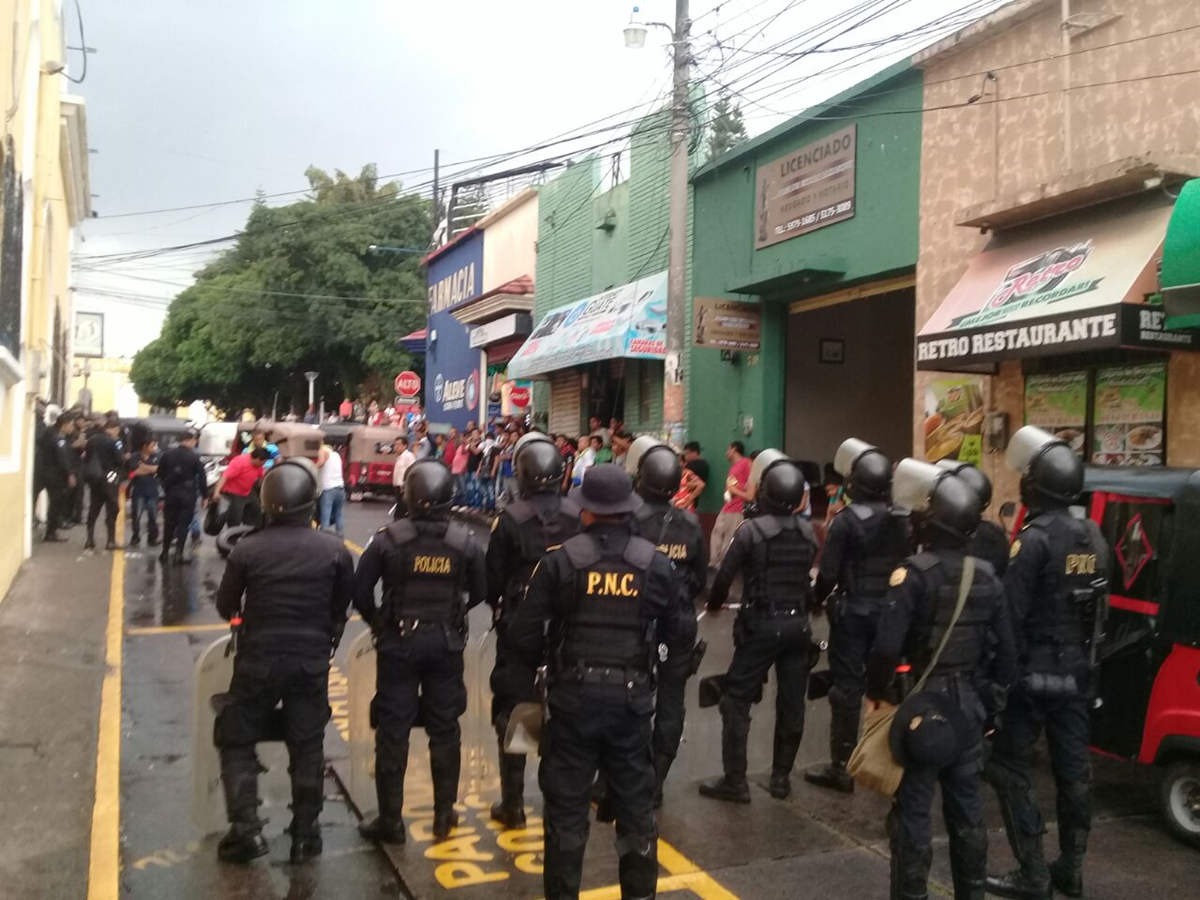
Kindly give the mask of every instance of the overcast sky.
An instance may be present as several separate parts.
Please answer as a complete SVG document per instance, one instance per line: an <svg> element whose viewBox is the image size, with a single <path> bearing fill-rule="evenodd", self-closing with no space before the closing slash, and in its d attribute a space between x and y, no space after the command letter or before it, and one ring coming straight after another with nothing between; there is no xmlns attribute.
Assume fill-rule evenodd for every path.
<svg viewBox="0 0 1200 900"><path fill-rule="evenodd" d="M652 28L644 51L626 50L621 36L633 5L620 0L221 0L80 0L87 44L93 48L84 83L72 89L87 99L91 184L98 218L84 225L76 266L77 307L106 312L106 355L130 355L157 335L166 304L212 251L186 251L118 265L87 256L166 247L233 234L243 225L250 203L211 204L306 188L303 172L309 164L356 173L364 163L376 162L382 175L411 171L400 180L427 193L434 148L449 171L468 168L461 162L534 145L639 104L663 103L669 89L669 34ZM742 93L748 129L756 134L891 63L1000 0L778 0L692 0L697 75L711 96L725 84ZM616 130L503 163L500 168L578 149L622 133ZM938 28L881 47L861 46L961 12ZM672 21L672 0L646 0L639 15L646 21ZM800 59L778 55L826 42L822 48L851 47L841 54L815 53ZM78 18L66 3L68 45L78 46ZM190 205L202 208L146 215L127 215ZM70 53L71 73L80 75L81 55ZM618 126L631 118L628 112L600 124Z"/></svg>

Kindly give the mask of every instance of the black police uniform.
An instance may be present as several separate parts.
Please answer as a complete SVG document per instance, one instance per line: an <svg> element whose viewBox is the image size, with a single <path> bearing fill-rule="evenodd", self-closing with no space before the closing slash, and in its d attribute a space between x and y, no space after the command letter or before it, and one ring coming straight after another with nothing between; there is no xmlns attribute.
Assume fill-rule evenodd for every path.
<svg viewBox="0 0 1200 900"><path fill-rule="evenodd" d="M932 854L931 808L935 786L940 785L949 843L954 893L956 900L982 900L986 870L986 839L980 784L984 722L1002 709L1005 692L1016 676L1016 650L1008 618L1003 586L986 560L977 560L975 574L963 609L923 690L943 694L962 711L969 734L947 765L939 768L908 760L888 821L892 856L892 897L896 900L925 900ZM921 678L953 617L963 573L964 555L960 550L938 549L916 554L894 571L870 655L867 694L871 699L896 702L892 681L897 664L905 660L913 667L912 680Z"/></svg>
<svg viewBox="0 0 1200 900"><path fill-rule="evenodd" d="M71 447L71 437L66 435L56 426L52 426L43 434L44 483L48 496L48 504L45 540L62 540L57 534L59 528L63 527L68 516L69 480L73 473L74 453Z"/></svg>
<svg viewBox="0 0 1200 900"><path fill-rule="evenodd" d="M504 640L508 653L528 672L545 662L549 670L548 717L542 733L539 778L545 808L544 895L551 900L578 897L585 846L588 838L590 793L598 770L605 776L615 813L622 897L650 897L657 884L656 825L652 804L657 781L651 755L652 717L655 711L654 674L658 645L678 646L679 606L669 564L651 542L632 536L627 523L597 522L544 557L534 573L525 598L511 619ZM663 706L674 701L660 695L658 715L676 714Z"/></svg>
<svg viewBox="0 0 1200 900"><path fill-rule="evenodd" d="M983 519L980 523L970 543L970 554L989 563L998 577L1003 578L1007 569L1010 552L1008 539L1002 527L993 521Z"/></svg>
<svg viewBox="0 0 1200 900"><path fill-rule="evenodd" d="M1089 709L1094 687L1089 659L1097 620L1106 606L1108 550L1100 531L1090 520L1077 520L1064 508L1039 514L1023 528L1013 546L1005 580L1013 628L1020 654L1021 670L994 742L986 776L998 794L1010 844L1029 883L1046 884L1050 876L1044 861L1041 836L1046 830L1032 790L1030 772L1033 748L1043 727L1048 732L1051 766L1056 783L1059 844L1064 858L1078 864L1086 850L1092 815L1092 771L1088 748L1090 731Z"/></svg>
<svg viewBox="0 0 1200 900"><path fill-rule="evenodd" d="M832 682L829 693L831 712L830 749L833 768L843 770L857 742L865 680L866 661L875 636L878 618L887 592L890 574L909 553L908 525L882 501L856 501L836 515L829 527L822 555L815 591L817 603L824 603L834 594L827 607L830 622L829 659Z"/></svg>
<svg viewBox="0 0 1200 900"><path fill-rule="evenodd" d="M207 477L200 457L194 450L182 445L177 445L164 452L160 458L157 476L164 488L164 524L161 557L166 560L173 540L177 541L176 556L181 559L195 511L196 501L207 493Z"/></svg>
<svg viewBox="0 0 1200 900"><path fill-rule="evenodd" d="M231 824L252 835L259 835L256 743L266 739L275 708L282 702L283 730L289 756L292 791L292 839L317 836L316 823L323 804L323 738L331 712L327 697L331 654L341 636L354 594L354 561L339 538L312 529L309 515L297 515L271 524L242 538L230 553L216 597L217 611L227 620L241 614L242 622L231 687L215 724L214 741L220 750L225 795ZM180 448L164 453L164 461Z"/></svg>
<svg viewBox="0 0 1200 900"><path fill-rule="evenodd" d="M491 713L500 744L501 801L496 809L500 820L517 827L524 820L523 801L526 758L522 755L504 753L503 744L510 714L516 704L534 700L530 678L509 660L504 636L511 618L521 602L534 569L550 548L559 546L580 531L580 509L574 502L555 493L541 492L516 501L505 507L494 520L486 554L487 598L494 611L497 640L496 658L490 682L493 697Z"/></svg>
<svg viewBox="0 0 1200 900"><path fill-rule="evenodd" d="M660 800L662 785L677 754L683 732L685 708L684 698L687 679L693 674L697 629L695 602L706 586L707 571L704 541L699 519L690 511L679 509L667 501L647 500L631 515L634 533L654 543L671 564L680 609L678 646L667 648L667 658L659 667L658 694L667 701L661 704L663 711L655 718L653 742Z"/></svg>
<svg viewBox="0 0 1200 900"><path fill-rule="evenodd" d="M719 791L712 792L713 785L701 787L701 793L742 802L750 800L746 778L750 710L772 665L776 668L777 690L771 792L782 799L790 792L789 778L803 734L807 683L813 652L808 608L811 596L811 569L818 545L809 522L792 515L757 516L740 524L714 581L707 605L710 611L719 611L737 574L742 572L744 605L734 625L735 653L724 681L720 705L723 723L722 744L724 779Z"/></svg>
<svg viewBox="0 0 1200 900"><path fill-rule="evenodd" d="M467 637L466 611L485 600L486 584L483 553L466 525L441 518L403 518L379 530L363 553L356 574L355 606L376 635L377 661L377 693L371 704L370 721L376 732L376 780L380 819L389 826L391 839L402 840L401 810L410 736L419 712L428 737L436 816L446 819L451 814L458 787L461 734L459 720L467 705L463 655ZM383 579L382 606L375 605L375 585Z"/></svg>
<svg viewBox="0 0 1200 900"><path fill-rule="evenodd" d="M86 547L94 545L94 528L102 510L104 511L108 546L113 547L116 539L115 531L120 502L120 485L125 468L125 456L122 442L102 431L88 438L86 450L87 460L85 471L88 476L90 499L86 525Z"/></svg>

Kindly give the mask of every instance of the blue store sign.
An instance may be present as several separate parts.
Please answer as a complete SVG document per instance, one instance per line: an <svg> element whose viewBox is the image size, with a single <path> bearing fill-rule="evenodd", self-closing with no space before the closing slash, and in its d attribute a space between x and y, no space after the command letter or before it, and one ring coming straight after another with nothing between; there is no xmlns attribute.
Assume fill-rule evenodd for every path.
<svg viewBox="0 0 1200 900"><path fill-rule="evenodd" d="M480 296L483 276L483 233L476 233L448 248L428 262L429 336L426 363L426 413L431 423L451 425L463 429L469 421L480 422L484 417L481 412L480 350L470 346L469 328L458 322L451 313L454 309Z"/></svg>

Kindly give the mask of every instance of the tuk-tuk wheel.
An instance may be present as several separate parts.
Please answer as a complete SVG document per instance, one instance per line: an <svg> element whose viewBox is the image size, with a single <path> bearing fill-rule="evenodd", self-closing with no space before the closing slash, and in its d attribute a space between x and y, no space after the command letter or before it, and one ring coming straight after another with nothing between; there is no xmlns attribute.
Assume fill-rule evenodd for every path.
<svg viewBox="0 0 1200 900"><path fill-rule="evenodd" d="M1200 848L1200 760L1187 759L1174 762L1167 769L1161 789L1162 812L1170 828L1180 840Z"/></svg>
<svg viewBox="0 0 1200 900"><path fill-rule="evenodd" d="M216 548L222 557L228 557L239 540L247 534L255 530L255 526L245 525L227 528L219 534L216 540Z"/></svg>

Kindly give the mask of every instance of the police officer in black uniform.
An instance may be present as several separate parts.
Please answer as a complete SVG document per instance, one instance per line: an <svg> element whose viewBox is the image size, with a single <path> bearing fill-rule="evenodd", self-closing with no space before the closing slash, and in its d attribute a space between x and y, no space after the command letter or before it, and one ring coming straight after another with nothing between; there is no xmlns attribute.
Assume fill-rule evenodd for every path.
<svg viewBox="0 0 1200 900"><path fill-rule="evenodd" d="M315 465L300 458L278 462L267 475L260 491L266 527L242 538L229 555L217 596L217 611L227 620L241 619L232 683L215 723L214 740L220 751L222 777L231 829L217 847L220 859L242 863L268 853L258 814L256 743L267 738L276 707L282 702L283 731L288 751L292 790L291 861L298 864L321 853L322 842L317 821L323 805L323 738L331 713L328 701L329 662L342 634L354 590L353 560L340 539L310 527L320 482Z"/></svg>
<svg viewBox="0 0 1200 900"><path fill-rule="evenodd" d="M892 468L889 458L881 450L853 437L843 442L835 455L834 469L845 478L851 504L834 518L827 533L815 589L817 606L827 603L830 623L829 660L832 683L828 694L831 710L830 748L831 763L804 774L807 782L851 794L855 784L844 769L857 742L867 659L892 572L910 550L906 521L892 510L890 503Z"/></svg>
<svg viewBox="0 0 1200 900"><path fill-rule="evenodd" d="M77 417L69 411L61 414L54 424L48 427L43 436L44 482L48 496L47 520L44 540L48 542L63 542L67 539L57 533L66 524L70 491L74 489L76 476L73 471L74 455L71 445L78 423Z"/></svg>
<svg viewBox="0 0 1200 900"><path fill-rule="evenodd" d="M512 619L504 639L509 653L529 672L544 663L548 665L548 716L542 735L539 781L544 798L545 830L544 889L547 900L578 898L589 825L590 792L598 769L605 777L616 815L617 850L622 898L653 898L657 883L657 831L653 808L656 779L652 758L652 716L655 712L654 678L659 646L678 647L679 605L669 563L651 542L631 534L630 513L640 505L626 472L614 464L594 465L570 496L581 506L584 531L545 556L534 572L525 598ZM658 715L679 715L663 706L677 701L659 695Z"/></svg>
<svg viewBox="0 0 1200 900"><path fill-rule="evenodd" d="M734 625L735 652L723 684L721 699L723 776L700 786L703 797L748 804L750 796L746 775L750 709L772 665L777 677L776 713L770 793L781 800L790 794L790 775L803 734L806 687L812 660L812 640L808 611L811 595L811 569L818 547L810 523L794 514L804 495L806 481L799 467L779 450L764 450L755 458L750 477L758 515L740 524L715 578L706 606L710 614L718 615L737 574L743 574L743 606Z"/></svg>
<svg viewBox="0 0 1200 900"><path fill-rule="evenodd" d="M366 838L391 843L404 843L405 835L401 814L410 735L420 711L428 738L434 801L433 836L444 839L458 822L454 807L459 782L461 733L459 719L467 707L463 655L467 638L466 612L486 598L486 578L483 552L466 524L447 518L454 495L454 479L445 463L427 458L414 463L405 476L404 497L407 516L379 530L362 555L356 575L355 605L376 637L377 686L370 717L376 732L376 785L379 815L359 828ZM382 606L375 606L375 586L383 579Z"/></svg>
<svg viewBox="0 0 1200 900"><path fill-rule="evenodd" d="M901 699L895 674L900 663L912 666L906 680L923 681L922 690L905 699L893 722L893 745L906 768L888 820L892 860L892 900L928 900L927 883L932 858L931 808L935 786L940 784L949 843L955 900L983 900L987 841L980 787L985 722L1000 711L1006 692L1016 675L1016 649L1009 624L1003 585L987 562L969 556L969 543L979 521L979 499L967 483L949 471L909 458L896 469L893 500L911 509L914 535L922 550L894 570L868 662L867 703L876 706ZM960 611L957 606L967 577L969 585Z"/></svg>
<svg viewBox="0 0 1200 900"><path fill-rule="evenodd" d="M86 448L87 462L85 466L89 484L90 500L86 523L85 551L95 549L94 533L95 525L103 509L107 536L106 549L111 551L120 548L116 540L116 524L120 503L120 485L125 468L126 460L123 443L120 438L121 425L118 419L107 419L102 429L88 439Z"/></svg>
<svg viewBox="0 0 1200 900"><path fill-rule="evenodd" d="M682 472L681 460L668 445L652 437L642 436L633 441L626 458L626 470L633 477L635 490L644 502L632 515L634 533L653 542L671 563L680 610L679 645L666 649L666 660L659 665L658 694L669 701L661 704L664 712L655 718L654 733L655 766L658 778L655 806L661 805L663 785L682 739L685 707L684 697L687 680L697 669L696 644L697 624L695 602L705 587L707 578L705 547L700 522L694 513L674 506L670 500L678 490Z"/></svg>
<svg viewBox="0 0 1200 900"><path fill-rule="evenodd" d="M169 559L172 540L177 542L174 558L175 564L183 564L186 560L184 554L188 533L194 517L197 499L201 498L202 504L206 504L207 476L200 458L194 450L200 434L191 428L183 436L179 444L163 453L160 459L157 475L164 489L164 523L163 538L160 560L165 563Z"/></svg>
<svg viewBox="0 0 1200 900"><path fill-rule="evenodd" d="M509 664L504 638L508 623L520 604L535 567L551 547L557 547L579 532L580 507L560 493L564 472L563 457L553 442L543 433L531 432L518 441L513 458L520 498L506 506L494 519L486 557L488 603L493 607L498 641L491 685L493 696L492 716L500 744L501 800L491 808L491 818L511 829L525 826L524 796L526 756L504 753L503 745L511 711L516 704L535 700L529 679L519 665Z"/></svg>
<svg viewBox="0 0 1200 900"><path fill-rule="evenodd" d="M1092 776L1089 752L1089 710L1095 686L1092 669L1107 610L1108 547L1094 522L1074 517L1068 507L1077 501L1083 489L1083 465L1067 443L1031 425L1017 431L1009 446L1006 464L1021 475L1021 495L1031 517L1011 547L1011 558L1005 579L1013 628L1020 654L1021 670L993 745L993 751L985 775L997 791L1009 841L1020 868L1004 876L988 878L988 892L1015 898L1051 898L1054 887L1070 897L1082 896L1082 865L1092 818ZM1041 841L1045 828L1031 788L1030 765L1034 745L1043 727L1048 733L1051 765L1056 783L1060 858L1047 866Z"/></svg>
<svg viewBox="0 0 1200 900"><path fill-rule="evenodd" d="M1006 571L1009 558L1009 543L1003 527L986 517L986 512L991 503L993 490L990 479L979 469L971 463L955 460L943 460L938 462L938 466L956 475L970 487L979 499L980 522L971 540L969 551L971 555L989 562L998 577L1003 578Z"/></svg>

